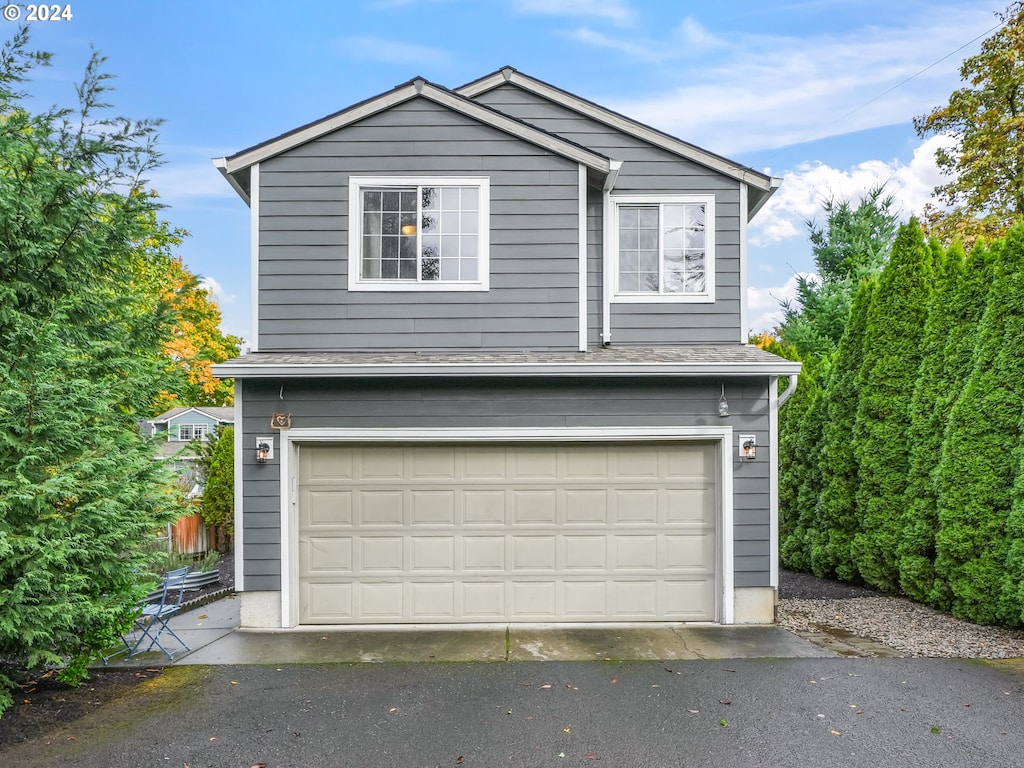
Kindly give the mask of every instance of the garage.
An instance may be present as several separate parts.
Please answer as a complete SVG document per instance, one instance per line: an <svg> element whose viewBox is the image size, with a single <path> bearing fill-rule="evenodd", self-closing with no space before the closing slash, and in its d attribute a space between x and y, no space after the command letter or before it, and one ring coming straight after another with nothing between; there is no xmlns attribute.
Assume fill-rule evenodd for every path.
<svg viewBox="0 0 1024 768"><path fill-rule="evenodd" d="M296 443L295 449L297 493L297 570L298 624L459 624L512 622L578 623L721 620L721 474L719 441L653 441L571 442Z"/></svg>

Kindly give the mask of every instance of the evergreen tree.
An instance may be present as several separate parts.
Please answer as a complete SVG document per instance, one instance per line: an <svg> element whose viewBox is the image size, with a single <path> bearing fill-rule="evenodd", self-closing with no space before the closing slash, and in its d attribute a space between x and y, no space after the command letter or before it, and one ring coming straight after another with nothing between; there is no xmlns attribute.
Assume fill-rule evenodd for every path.
<svg viewBox="0 0 1024 768"><path fill-rule="evenodd" d="M979 245L967 260L957 245L944 254L939 246L933 245L933 254L937 268L922 345L922 358L911 403L909 441L909 471L898 555L900 582L903 592L919 602L948 603L948 590L934 573L935 536L938 525L935 474L941 452L950 410L963 388L970 373L977 327L984 312L991 277L987 252Z"/></svg>
<svg viewBox="0 0 1024 768"><path fill-rule="evenodd" d="M820 399L820 391L815 372L805 365L796 392L779 414L779 516L780 558L783 565L791 569L805 571L810 569L808 537L812 520L807 516L806 499L809 488L813 486L816 469L809 461L810 450L814 439L817 404Z"/></svg>
<svg viewBox="0 0 1024 768"><path fill-rule="evenodd" d="M28 52L28 32L23 28L0 49L0 658L27 668L65 664L59 676L69 683L83 679L87 662L115 643L148 586L136 582L158 527L172 520L176 499L134 423L160 388L159 348L173 318L158 297L135 289L131 278L136 260L146 253L149 214L157 207L144 191L142 176L156 163L154 123L102 117L107 76L101 72L102 58L93 56L79 90L79 109L53 109L34 115L21 88L33 68L49 63L49 55ZM2 686L12 682L0 676L0 711L12 701Z"/></svg>
<svg viewBox="0 0 1024 768"><path fill-rule="evenodd" d="M899 585L896 558L900 537L899 524L906 488L909 446L907 436L911 398L920 361L920 341L923 335L931 274L931 253L925 243L920 225L913 219L899 230L888 263L880 275L868 314L863 363L856 382L860 393L854 431L854 454L858 467L857 508L861 519L860 530L854 537L852 550L859 573L866 583L890 592L896 591Z"/></svg>
<svg viewBox="0 0 1024 768"><path fill-rule="evenodd" d="M795 301L783 303L784 317L779 329L780 338L786 343L795 347L802 361L814 357L823 359L833 353L844 331L853 297L859 284L865 277L877 274L888 258L897 226L897 216L892 212L893 196L884 194L884 187L876 187L868 192L854 208L849 202L829 199L824 202L825 224L808 223L809 237L815 262L816 277L799 276Z"/></svg>
<svg viewBox="0 0 1024 768"><path fill-rule="evenodd" d="M204 483L201 511L204 522L208 525L218 527L227 539L227 546L222 548L229 552L234 530L234 431L232 427L223 427L208 441L209 449L205 453L206 461L203 469Z"/></svg>
<svg viewBox="0 0 1024 768"><path fill-rule="evenodd" d="M948 605L956 616L980 623L1020 623L1021 618L1000 602L1009 551L1008 523L1019 464L1020 423L1024 397L1024 359L1017 346L1024 333L1024 226L1018 225L1002 240L992 244L993 278L977 337L970 376L951 411L937 475L939 529L936 535L936 575L947 584L951 594Z"/></svg>
<svg viewBox="0 0 1024 768"><path fill-rule="evenodd" d="M872 299L876 278L869 278L862 281L854 297L849 320L839 344L833 369L823 396L822 418L823 428L820 467L822 478L822 492L817 502L815 512L816 524L821 532L820 545L811 555L813 573L823 577L833 576L846 581L855 581L858 574L851 551L851 545L860 523L856 505L858 467L852 438L859 401L859 391L855 383L862 364L866 339L868 312Z"/></svg>

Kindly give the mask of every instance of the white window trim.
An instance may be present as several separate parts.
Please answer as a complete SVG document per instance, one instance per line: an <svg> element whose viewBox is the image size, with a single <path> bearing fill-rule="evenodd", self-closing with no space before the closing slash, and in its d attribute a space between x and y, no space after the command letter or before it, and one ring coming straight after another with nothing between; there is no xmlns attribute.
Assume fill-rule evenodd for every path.
<svg viewBox="0 0 1024 768"><path fill-rule="evenodd" d="M348 291L416 292L421 291L471 291L480 292L489 290L489 177L375 176L371 177L353 176L349 178L348 239ZM475 186L479 188L478 257L478 279L474 281L415 281L392 279L363 279L360 274L362 235L361 188L376 186L412 186L417 185L456 186Z"/></svg>
<svg viewBox="0 0 1024 768"><path fill-rule="evenodd" d="M177 442L190 442L196 439L207 440L210 432L209 424L192 422L186 423L183 422L176 425L176 430L169 432L173 435L176 435L172 441ZM181 438L181 429L188 428L193 433L193 437L185 438ZM202 433L196 436L197 431Z"/></svg>
<svg viewBox="0 0 1024 768"><path fill-rule="evenodd" d="M612 303L714 303L715 297L715 195L614 195L610 196L611 209L609 241L611 246ZM619 207L624 206L658 204L703 204L705 208L705 291L701 293L624 293L619 291Z"/></svg>

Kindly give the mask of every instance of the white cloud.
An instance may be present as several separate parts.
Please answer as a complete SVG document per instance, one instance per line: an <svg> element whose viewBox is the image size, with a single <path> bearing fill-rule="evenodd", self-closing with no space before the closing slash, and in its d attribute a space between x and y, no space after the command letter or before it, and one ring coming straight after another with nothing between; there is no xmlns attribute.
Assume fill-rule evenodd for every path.
<svg viewBox="0 0 1024 768"><path fill-rule="evenodd" d="M843 171L820 163L806 164L784 174L781 186L750 225L750 241L753 246L765 246L795 237L807 238L806 222L820 216L823 200L830 198L856 202L870 190L884 184L887 192L895 197L894 209L904 218L921 214L926 203L930 202L933 188L943 180L934 158L936 147L950 145L950 139L941 136L928 139L915 149L909 164L876 160L865 161Z"/></svg>
<svg viewBox="0 0 1024 768"><path fill-rule="evenodd" d="M781 303L786 300L791 300L795 298L799 275L793 275L783 285L765 288L749 287L747 292L748 302L748 314L751 332L756 333L773 330L782 320L782 314ZM816 276L808 274L807 277L813 278Z"/></svg>
<svg viewBox="0 0 1024 768"><path fill-rule="evenodd" d="M234 304L237 298L235 294L227 293L223 287L216 279L209 277L202 277L199 282L201 288L211 294L219 306Z"/></svg>
<svg viewBox="0 0 1024 768"><path fill-rule="evenodd" d="M337 53L361 62L378 61L390 64L410 64L422 66L430 64L447 63L451 57L449 53L442 49L411 43L406 43L383 38L368 36L350 36L337 39L333 46Z"/></svg>
<svg viewBox="0 0 1024 768"><path fill-rule="evenodd" d="M665 84L662 89L624 99L596 96L596 100L651 125L723 154L779 147L871 128L904 123L944 102L958 84L959 55L935 62L992 27L992 15L987 9L938 7L933 12L917 17L913 27L871 27L852 30L842 35L791 37L735 33L716 35L689 17L659 36L608 36L582 29L569 34L578 42L615 51L640 61L662 63L665 67L649 82Z"/></svg>
<svg viewBox="0 0 1024 768"><path fill-rule="evenodd" d="M155 190L162 202L172 205L190 198L234 198L238 196L213 165L209 159L204 162L189 161L182 163L169 163L148 174L147 188Z"/></svg>
<svg viewBox="0 0 1024 768"><path fill-rule="evenodd" d="M634 19L634 12L621 0L514 0L512 4L514 10L523 14L596 17L605 19L621 26L626 26L632 24Z"/></svg>

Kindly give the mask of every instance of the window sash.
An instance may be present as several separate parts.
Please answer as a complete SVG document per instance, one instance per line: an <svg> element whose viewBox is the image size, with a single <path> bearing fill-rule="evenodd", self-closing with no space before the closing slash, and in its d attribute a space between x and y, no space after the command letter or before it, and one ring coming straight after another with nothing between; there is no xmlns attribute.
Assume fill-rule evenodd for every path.
<svg viewBox="0 0 1024 768"><path fill-rule="evenodd" d="M387 283L436 284L480 284L483 266L486 189L479 181L469 183L425 181L418 184L364 184L357 187L361 233L359 261L359 280Z"/></svg>
<svg viewBox="0 0 1024 768"><path fill-rule="evenodd" d="M703 202L633 202L617 204L616 211L618 228L617 293L636 296L704 296L708 294L708 239L706 229L708 204Z"/></svg>

